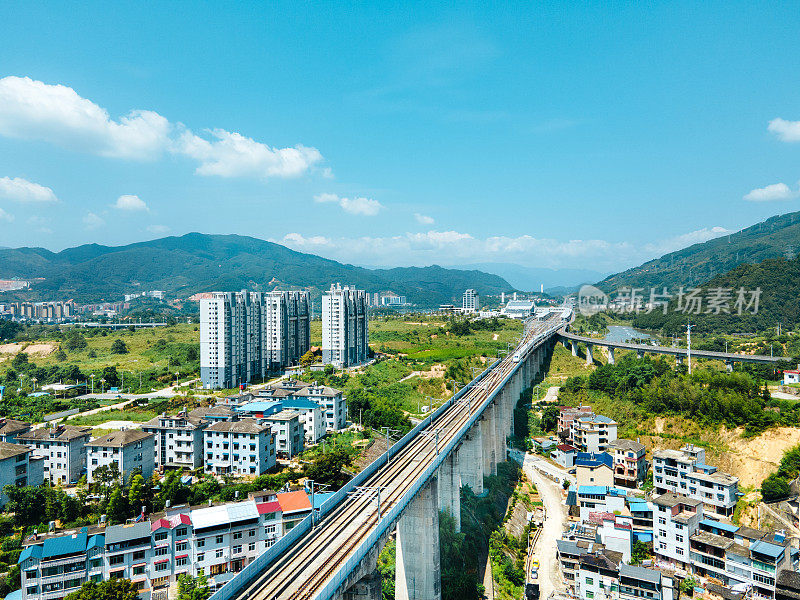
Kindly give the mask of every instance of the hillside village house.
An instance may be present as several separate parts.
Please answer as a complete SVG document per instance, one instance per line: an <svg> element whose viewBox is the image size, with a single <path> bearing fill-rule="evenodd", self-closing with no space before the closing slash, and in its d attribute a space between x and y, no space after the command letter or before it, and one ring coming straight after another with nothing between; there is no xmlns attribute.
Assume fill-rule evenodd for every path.
<svg viewBox="0 0 800 600"><path fill-rule="evenodd" d="M17 435L17 443L24 444L31 448L35 456L44 458L44 479L53 484L66 484L77 482L86 469L86 444L91 439L92 428L59 424L54 426L36 429Z"/></svg>
<svg viewBox="0 0 800 600"><path fill-rule="evenodd" d="M87 479L89 483L94 482L97 469L106 466L116 465L125 482L135 470L140 471L142 476L147 478L152 475L154 468L154 436L139 429L130 429L112 432L90 441L87 445Z"/></svg>

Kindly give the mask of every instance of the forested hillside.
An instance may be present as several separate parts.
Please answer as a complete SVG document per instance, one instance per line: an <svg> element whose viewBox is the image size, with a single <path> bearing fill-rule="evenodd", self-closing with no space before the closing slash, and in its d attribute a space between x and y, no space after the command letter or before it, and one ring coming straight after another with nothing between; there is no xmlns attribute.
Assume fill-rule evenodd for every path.
<svg viewBox="0 0 800 600"><path fill-rule="evenodd" d="M125 293L141 290L158 289L185 296L201 291L250 289L267 290L282 287L325 289L332 283L352 284L369 291L388 291L407 296L409 301L431 306L456 301L466 288L474 288L481 294L496 294L513 289L502 277L478 271L447 269L437 266L370 270L295 251L275 243L246 236L191 233L180 237L172 237L115 247L92 244L67 249L57 253L41 248L0 249L0 280L15 277L26 279L44 278L22 294L32 299L75 299L80 302L117 300Z"/></svg>
<svg viewBox="0 0 800 600"><path fill-rule="evenodd" d="M702 292L698 294L704 301L699 307L700 314L684 300L681 307L677 298L672 300L666 315L657 310L649 313L636 315L633 320L633 326L647 329L662 330L668 334L684 332L687 321L691 321L697 333L748 333L763 332L773 328L780 322L785 332L800 325L800 257L790 260L782 259L769 259L757 264L743 264L728 273L721 275L702 285ZM723 293L728 299L727 306L728 312L721 311L715 315L716 309L708 303L708 298L718 297ZM740 289L744 289L744 301L740 315L738 303ZM753 293L761 289L756 310Z"/></svg>
<svg viewBox="0 0 800 600"><path fill-rule="evenodd" d="M675 288L703 283L742 264L759 263L766 259L782 257L793 257L800 252L800 211L776 216L737 232L679 250L647 262L639 266L608 277L596 285L609 293L623 286L644 288L661 287Z"/></svg>

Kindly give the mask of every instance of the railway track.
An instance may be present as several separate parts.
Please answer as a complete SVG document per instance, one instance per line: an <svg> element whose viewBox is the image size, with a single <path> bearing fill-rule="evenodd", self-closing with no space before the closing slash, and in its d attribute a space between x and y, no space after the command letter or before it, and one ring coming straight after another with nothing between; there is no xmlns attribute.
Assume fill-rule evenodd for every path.
<svg viewBox="0 0 800 600"><path fill-rule="evenodd" d="M321 520L318 524L295 543L292 550L286 553L271 564L238 594L239 598L250 600L311 600L378 525L378 509L373 497L349 497ZM418 478L436 458L436 448L431 436L417 435L386 465L364 482L364 486L379 487L387 491L381 493L380 514L386 515L415 484ZM481 381L479 386L469 387L460 399L470 401L453 403L448 409L426 427L425 431L439 430L438 447L446 447L448 443L459 436L462 428L468 423L474 412L516 366L517 356L506 355ZM554 317L532 327L524 335L519 347L526 345L540 333L556 328L558 319Z"/></svg>

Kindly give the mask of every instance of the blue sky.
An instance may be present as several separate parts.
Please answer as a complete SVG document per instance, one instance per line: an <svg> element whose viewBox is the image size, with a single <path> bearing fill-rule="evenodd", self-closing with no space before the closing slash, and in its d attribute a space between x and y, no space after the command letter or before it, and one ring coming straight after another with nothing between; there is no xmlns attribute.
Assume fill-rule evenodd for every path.
<svg viewBox="0 0 800 600"><path fill-rule="evenodd" d="M4 3L0 9L4 37L0 52L0 246L34 245L57 249L88 242L119 244L194 231L251 235L355 264L385 265L511 262L536 267L583 267L609 272L786 211L800 210L800 54L796 51L800 17L796 4L694 3L551 3L536 5L485 3L306 3L207 4Z"/></svg>

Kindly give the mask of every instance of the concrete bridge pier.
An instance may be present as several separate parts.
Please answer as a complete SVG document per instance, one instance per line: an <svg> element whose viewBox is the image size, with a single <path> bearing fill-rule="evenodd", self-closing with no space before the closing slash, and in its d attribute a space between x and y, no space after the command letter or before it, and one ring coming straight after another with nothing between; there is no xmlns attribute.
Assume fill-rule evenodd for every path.
<svg viewBox="0 0 800 600"><path fill-rule="evenodd" d="M507 442L506 434L508 421L508 417L501 397L496 397L495 401L493 404L495 411L495 417L494 421L495 425L495 462L499 463L504 461L506 452ZM494 471L496 474L496 465Z"/></svg>
<svg viewBox="0 0 800 600"><path fill-rule="evenodd" d="M593 363L593 345L591 344L586 344L586 365L590 367Z"/></svg>
<svg viewBox="0 0 800 600"><path fill-rule="evenodd" d="M439 506L437 481L434 477L421 489L419 493L410 503L400 518L397 527L396 566L395 581L395 596L397 600L441 600L441 576L439 534Z"/></svg>
<svg viewBox="0 0 800 600"><path fill-rule="evenodd" d="M493 405L489 405L485 410L479 422L480 430L480 436L482 444L483 475L492 475L496 474L496 460L495 455L496 451L495 432L495 426L494 421L495 417Z"/></svg>
<svg viewBox="0 0 800 600"><path fill-rule="evenodd" d="M608 364L612 364L611 365L615 364L614 347L608 347Z"/></svg>
<svg viewBox="0 0 800 600"><path fill-rule="evenodd" d="M578 356L578 349L577 342L575 341L571 341L571 351L573 356Z"/></svg>
<svg viewBox="0 0 800 600"><path fill-rule="evenodd" d="M373 572L363 577L340 596L341 600L382 600L382 580L380 572L376 567Z"/></svg>
<svg viewBox="0 0 800 600"><path fill-rule="evenodd" d="M732 372L734 367L734 361L730 360L726 360L725 363L727 371L728 372Z"/></svg>
<svg viewBox="0 0 800 600"><path fill-rule="evenodd" d="M460 495L461 479L457 464L456 454L452 453L448 458L443 461L438 473L439 497L439 507L441 511L447 512L450 516L454 518L456 531L460 532L461 528L460 501Z"/></svg>
<svg viewBox="0 0 800 600"><path fill-rule="evenodd" d="M679 366L683 364L683 356L678 354L675 355L675 360L676 366Z"/></svg>
<svg viewBox="0 0 800 600"><path fill-rule="evenodd" d="M456 464L460 478L460 485L468 485L474 494L482 494L484 489L483 484L484 469L483 448L480 423L478 423L468 432L463 441L456 454Z"/></svg>
<svg viewBox="0 0 800 600"><path fill-rule="evenodd" d="M643 359L645 355L645 351L643 350L637 350L637 358L642 359Z"/></svg>

